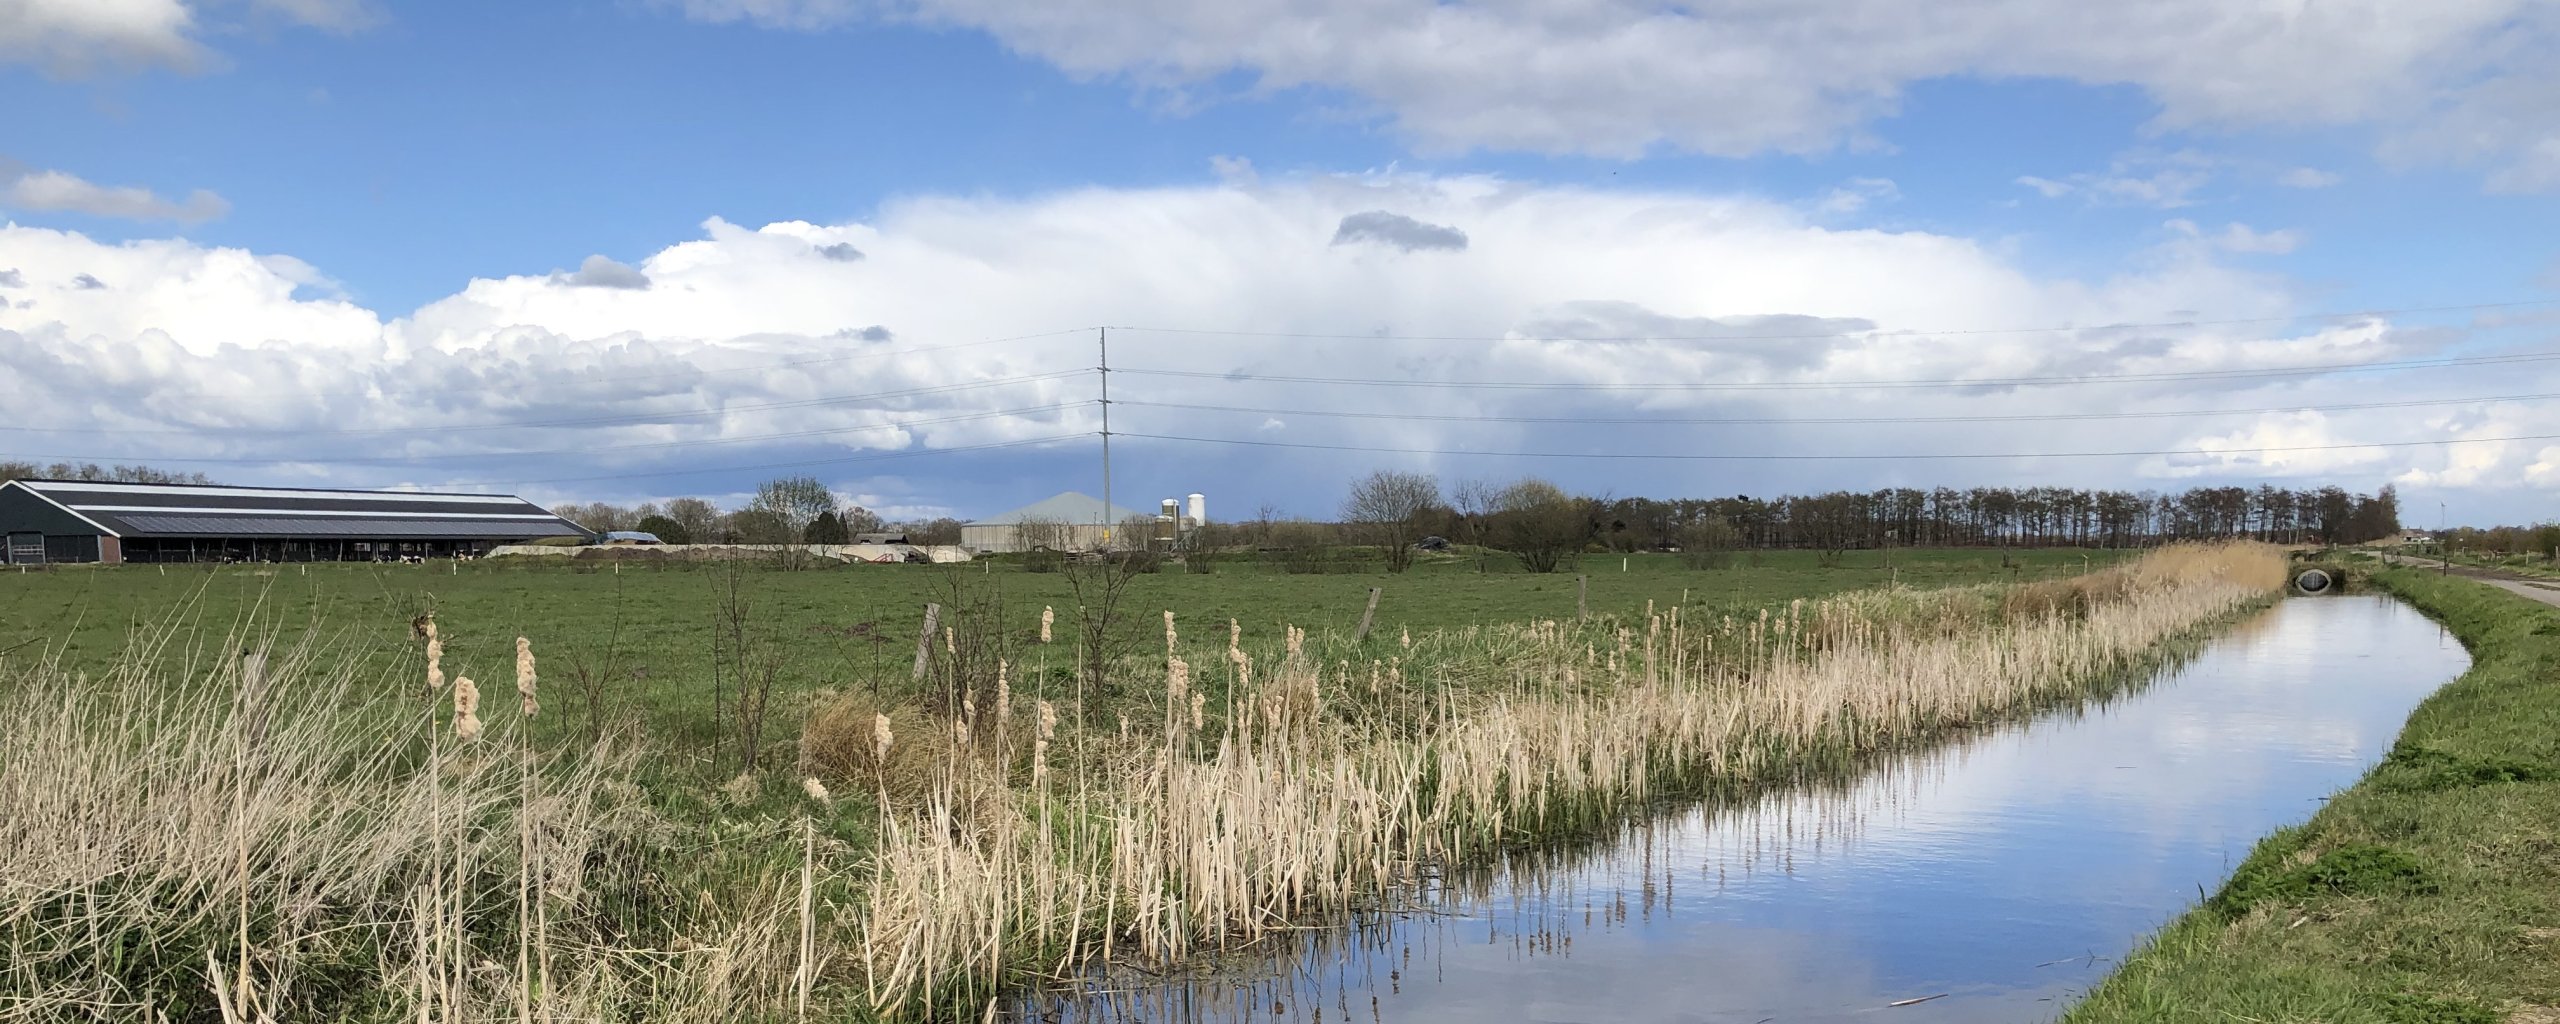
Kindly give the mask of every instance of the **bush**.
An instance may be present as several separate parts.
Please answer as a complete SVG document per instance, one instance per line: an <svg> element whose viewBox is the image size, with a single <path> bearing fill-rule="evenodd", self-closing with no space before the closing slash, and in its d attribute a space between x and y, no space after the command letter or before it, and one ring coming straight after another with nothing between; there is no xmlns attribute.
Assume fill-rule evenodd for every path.
<svg viewBox="0 0 2560 1024"><path fill-rule="evenodd" d="M1031 573L1055 573L1063 568L1065 560L1063 554L1053 549L1040 548L1024 552L1021 561L1023 571Z"/></svg>

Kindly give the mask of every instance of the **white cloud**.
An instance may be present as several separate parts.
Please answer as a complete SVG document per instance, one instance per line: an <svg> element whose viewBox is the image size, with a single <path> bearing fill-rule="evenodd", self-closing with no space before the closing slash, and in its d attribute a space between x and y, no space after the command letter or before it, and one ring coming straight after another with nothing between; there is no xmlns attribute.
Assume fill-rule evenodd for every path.
<svg viewBox="0 0 2560 1024"><path fill-rule="evenodd" d="M589 255L575 272L554 272L549 279L554 283L577 287L628 289L638 290L650 287L650 279L641 269L620 263L602 255Z"/></svg>
<svg viewBox="0 0 2560 1024"><path fill-rule="evenodd" d="M2246 409L2560 389L2536 363L2466 374L2177 380L2068 387L1981 385L1958 389L1598 390L1590 385L1756 384L2242 370L2439 355L2460 338L2372 321L2149 328L2108 324L2282 316L2302 309L2282 279L2229 266L2198 236L2132 255L2121 274L2091 280L2052 277L1991 243L1931 232L1829 229L1800 204L1670 191L1588 190L1484 178L1386 176L1267 179L1259 184L1066 192L1016 199L929 197L896 202L865 223L704 224L703 235L626 264L591 261L574 273L486 277L402 317L347 303L319 271L293 259L166 240L109 245L71 232L0 225L0 266L21 271L0 321L0 401L13 423L153 434L0 430L0 456L278 457L313 461L222 470L225 478L360 484L536 481L521 489L563 498L656 498L698 487L649 472L781 464L1074 435L1095 431L1092 335L1059 330L1100 323L1348 337L1269 337L1112 330L1114 462L1134 482L1161 473L1168 492L1239 492L1229 508L1327 491L1354 469L1397 464L1454 478L1539 472L1596 492L1733 493L1821 487L2025 481L2098 484L2303 474L2361 487L2448 466L2445 449L2391 448L2372 456L2251 457L2241 448L2438 436L2460 424L2412 425L2425 412L2004 422L1803 423L1807 419ZM1972 453L2210 449L2201 460L2092 459L1711 464L1518 459L1215 447L1145 440L1148 434L1435 450L1586 452ZM1464 225L1468 245L1415 258L1329 243L1346 217L1385 209L1427 225ZM1077 447L990 474L1023 490L1090 485ZM1268 377L1554 383L1585 390L1400 388L1288 383ZM1490 421L1483 418L1773 417L1778 423L1644 427ZM2560 413L2517 402L2483 430L2560 434ZM976 506L949 487L863 485L907 505ZM2507 452L2473 487L2514 486L2530 457ZM2090 324L2064 333L1931 334L1935 329ZM1384 412L1479 419L1383 421L1324 414ZM592 287L593 272L647 279L648 288ZM887 462L931 479L951 462ZM852 263L816 255L838 243L868 254ZM1379 335L1504 338L1498 341L1392 340ZM413 458L376 467L322 460Z"/></svg>
<svg viewBox="0 0 2560 1024"><path fill-rule="evenodd" d="M2303 239L2302 233L2294 228L2261 231L2241 223L2230 223L2218 232L2208 233L2192 220L2174 219L2165 223L2165 227L2179 235L2229 253L2278 255L2291 253L2299 247Z"/></svg>
<svg viewBox="0 0 2560 1024"><path fill-rule="evenodd" d="M2335 173L2308 167L2297 167L2284 172L2277 177L2277 183L2285 187L2301 189L2317 189L2335 186L2343 181L2343 177Z"/></svg>
<svg viewBox="0 0 2560 1024"><path fill-rule="evenodd" d="M2166 209L2193 205L2193 194L2212 180L2215 161L2190 149L2166 154L2132 154L2116 159L2106 172L2075 173L2059 180L2032 175L2015 178L2015 182L2050 200L2074 195L2094 204L2147 206Z"/></svg>
<svg viewBox="0 0 2560 1024"><path fill-rule="evenodd" d="M120 219L177 221L192 224L219 218L229 213L229 202L211 191L200 189L191 192L184 201L167 200L147 188L124 186L102 186L61 171L44 171L21 174L0 188L0 206L22 211L67 212Z"/></svg>
<svg viewBox="0 0 2560 1024"><path fill-rule="evenodd" d="M1864 141L1873 121L1896 113L1910 85L1947 77L2040 78L2141 89L2158 107L2157 128L2370 125L2418 159L2430 150L2488 165L2523 186L2560 166L2554 119L2560 9L2532 0L2458 0L2421 4L2384 0L2197 0L2097 5L2056 0L1966 0L1929 4L1826 0L1781 5L1730 0L1668 5L1648 0L1535 0L1460 5L1428 0L1265 0L1235 5L1163 0L1028 5L1010 0L660 0L700 19L812 30L884 15L977 29L1078 76L1117 78L1151 90L1207 86L1241 73L1267 92L1306 88L1341 92L1366 103L1426 150L1488 148L1630 156L1661 146L1718 155L1821 151Z"/></svg>
<svg viewBox="0 0 2560 1024"><path fill-rule="evenodd" d="M198 68L211 57L198 39L206 26L198 14L209 5L199 0L7 0L0 2L0 62L17 61L33 63L54 74L77 75L143 67ZM247 9L258 15L331 30L350 31L372 23L376 14L368 0L248 0Z"/></svg>
<svg viewBox="0 0 2560 1024"><path fill-rule="evenodd" d="M201 51L189 36L195 26L192 12L179 0L16 0L0 6L0 60L29 60L61 73L78 73L109 66L154 64L187 67L201 58Z"/></svg>
<svg viewBox="0 0 2560 1024"><path fill-rule="evenodd" d="M1852 179L1828 193L1814 205L1818 212L1835 215L1846 215L1859 212L1872 203L1889 202L1900 199L1899 187L1891 179L1861 177Z"/></svg>

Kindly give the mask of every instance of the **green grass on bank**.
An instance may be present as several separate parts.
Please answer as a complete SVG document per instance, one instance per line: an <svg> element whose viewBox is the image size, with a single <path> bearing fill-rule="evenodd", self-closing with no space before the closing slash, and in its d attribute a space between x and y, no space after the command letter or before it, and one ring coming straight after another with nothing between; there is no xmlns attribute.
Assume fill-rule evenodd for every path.
<svg viewBox="0 0 2560 1024"><path fill-rule="evenodd" d="M732 573L717 565L500 559L460 565L298 565L73 567L29 574L0 570L0 657L58 656L74 669L98 669L175 627L220 637L238 625L291 645L314 633L365 664L357 678L400 678L418 663L410 619L432 607L446 637L449 669L485 678L511 677L514 637L532 640L558 715L544 729L584 728L575 679L580 667L601 678L609 713L629 717L662 743L681 749L709 744L715 639ZM2002 553L1991 548L1847 552L1834 566L1806 551L1738 552L1725 568L1695 569L1676 555L1587 556L1573 572L1478 571L1473 556L1432 556L1406 574L1293 574L1249 561L1220 561L1209 574L1167 569L1132 580L1120 617L1134 644L1160 634L1162 611L1174 610L1188 635L1205 640L1236 618L1252 642L1273 642L1287 625L1344 636L1355 630L1370 587L1383 587L1372 643L1393 643L1402 633L1575 616L1579 575L1587 575L1593 616L1628 616L1685 603L1691 614L1737 612L1893 583L1923 588L2068 576L2140 553L2056 548ZM1073 663L1071 651L1030 647L1044 605L1056 607L1060 642L1070 637L1075 594L1065 573L1032 573L1002 562L951 566L841 565L797 571L754 568L738 575L751 634L780 653L781 741L798 730L797 697L854 687L877 687L894 697L905 684L926 601L953 604L955 586L973 603L993 601L1023 644L1020 662L1045 653L1056 673Z"/></svg>
<svg viewBox="0 0 2560 1024"><path fill-rule="evenodd" d="M2380 573L2375 581L2446 623L2474 653L2473 669L2420 705L2384 762L2304 824L2264 839L2219 893L2162 932L2064 1018L2066 1023L2231 1021L2342 1024L2546 1024L2560 1020L2560 785L2560 612L2472 581L2407 570Z"/></svg>

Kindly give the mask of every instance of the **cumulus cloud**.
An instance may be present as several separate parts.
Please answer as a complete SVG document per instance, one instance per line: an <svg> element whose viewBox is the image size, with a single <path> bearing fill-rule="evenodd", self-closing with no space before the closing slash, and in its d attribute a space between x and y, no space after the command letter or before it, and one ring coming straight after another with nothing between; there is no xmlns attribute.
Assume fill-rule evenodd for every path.
<svg viewBox="0 0 2560 1024"><path fill-rule="evenodd" d="M2163 3L2092 5L2061 0L1984 0L1896 5L1837 0L1772 5L1721 0L1672 6L1644 0L1526 0L1497 4L1453 4L1429 0L1275 0L1254 4L1115 3L1031 6L1004 0L922 0L890 6L866 0L662 0L701 20L813 30L880 16L977 29L1077 76L1114 77L1149 90L1212 88L1241 75L1265 94L1306 87L1349 94L1427 150L1503 149L1633 156L1662 146L1722 156L1821 151L1864 142L1914 84L1953 77L2040 78L2140 90L2156 106L2159 129L2367 125L2410 158L2472 160L2522 188L2560 171L2560 142L2552 98L2560 88L2560 9L2532 0L2462 0L2424 5L2371 0L2305 5L2287 0L2167 0Z"/></svg>
<svg viewBox="0 0 2560 1024"><path fill-rule="evenodd" d="M104 290L107 286L101 281L89 273L79 273L72 280L73 287L82 290Z"/></svg>
<svg viewBox="0 0 2560 1024"><path fill-rule="evenodd" d="M2048 199L2077 197L2094 204L2147 206L2166 209L2192 205L2194 193L2211 181L2215 161L2193 151L2181 151L2164 155L2137 155L2117 158L2107 171L2077 173L2058 179L2025 174L2014 181Z"/></svg>
<svg viewBox="0 0 2560 1024"><path fill-rule="evenodd" d="M1829 192L1814 205L1817 210L1826 214L1845 215L1859 212L1872 203L1893 201L1901 198L1898 186L1891 179L1861 177L1852 179Z"/></svg>
<svg viewBox="0 0 2560 1024"><path fill-rule="evenodd" d="M2278 176L2277 183L2285 187L2300 189L2317 189L2330 187L2342 183L2343 177L2338 174L2309 167L2298 167L2286 171Z"/></svg>
<svg viewBox="0 0 2560 1024"><path fill-rule="evenodd" d="M1338 223L1331 245L1370 243L1385 245L1409 252L1423 250L1464 251L1468 245L1468 235L1453 227L1426 223L1407 216L1380 210L1370 210L1347 215Z"/></svg>
<svg viewBox="0 0 2560 1024"><path fill-rule="evenodd" d="M814 249L818 254L827 259L839 262L856 262L865 258L865 253L848 243L838 242L818 246Z"/></svg>
<svg viewBox="0 0 2560 1024"><path fill-rule="evenodd" d="M164 198L146 188L126 186L102 186L62 171L44 171L19 174L0 189L0 205L22 211L81 213L92 216L149 221L175 221L192 224L220 218L229 212L229 202L209 190L197 189L182 202Z"/></svg>
<svg viewBox="0 0 2560 1024"><path fill-rule="evenodd" d="M2293 252L2302 243L2302 233L2293 229L2282 229L2261 231L2243 223L2230 223L2217 232L2208 232L2190 219L2173 219L2163 225L2175 233L2230 253L2282 255Z"/></svg>
<svg viewBox="0 0 2560 1024"><path fill-rule="evenodd" d="M198 40L208 26L201 16L209 4L187 0L11 0L0 4L0 61L28 62L57 75L82 75L146 67L164 67L189 70L204 66L212 56ZM245 9L253 16L348 32L371 24L376 14L368 0L250 0Z"/></svg>
<svg viewBox="0 0 2560 1024"><path fill-rule="evenodd" d="M8 269L0 269L0 287L14 288L23 287L24 283L21 273L17 269L12 268Z"/></svg>
<svg viewBox="0 0 2560 1024"><path fill-rule="evenodd" d="M619 499L741 491L776 471L856 476L845 460L897 455L896 474L860 488L908 503L993 512L1088 481L1097 411L1092 324L1110 324L1115 472L1143 490L1325 505L1352 472L1391 464L1457 479L1538 473L1591 492L1710 494L1889 484L2041 483L2119 486L2295 473L2362 488L2455 465L2444 447L2394 447L2321 467L2249 453L2309 440L2368 448L2383 440L2560 433L2560 411L2518 396L2560 389L2544 363L2400 374L2232 374L2460 353L2492 340L2371 318L2281 321L2305 309L2285 279L2225 264L2225 249L2180 236L2093 278L2057 276L1993 241L1927 231L1835 230L1800 203L1667 190L1593 190L1478 177L1371 175L1026 196L905 198L860 223L738 225L719 220L639 261L651 288L585 287L564 273L484 277L405 316L385 317L329 292L300 260L163 239L111 244L72 232L0 224L0 267L24 268L26 307L0 311L0 455L253 460L170 465L267 483L501 485L542 498ZM1467 259L1323 259L1344 218L1384 209L1424 224L1466 224ZM2014 454L1965 461L1630 462L1582 456L1635 453ZM2534 453L2486 444L2476 492L2521 487ZM2030 457L2044 452L2205 451L2194 461ZM1228 447L1167 437L1404 449L1433 454ZM870 254L858 276L809 253L841 240ZM2336 409L2379 399L2445 401L2432 411ZM112 292L75 288L69 267L114 283ZM1469 456L1467 451L1557 453L1556 460ZM1949 331L2081 324L2052 331Z"/></svg>
<svg viewBox="0 0 2560 1024"><path fill-rule="evenodd" d="M555 282L569 286L639 290L648 288L651 282L648 276L638 268L621 263L599 254L587 257L575 272L556 272L551 276Z"/></svg>

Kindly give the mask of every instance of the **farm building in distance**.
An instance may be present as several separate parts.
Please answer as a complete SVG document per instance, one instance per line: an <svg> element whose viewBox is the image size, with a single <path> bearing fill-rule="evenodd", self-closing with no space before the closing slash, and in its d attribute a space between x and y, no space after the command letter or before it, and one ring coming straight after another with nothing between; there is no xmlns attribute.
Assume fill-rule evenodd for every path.
<svg viewBox="0 0 2560 1024"><path fill-rule="evenodd" d="M0 559L9 564L229 561L374 561L484 554L496 545L554 538L590 539L589 531L515 496L19 479L0 483Z"/></svg>
<svg viewBox="0 0 2560 1024"><path fill-rule="evenodd" d="M962 524L961 546L978 553L1006 553L1044 548L1063 551L1085 551L1103 548L1106 530L1118 530L1122 524L1145 515L1119 506L1107 506L1100 499L1072 490L990 518Z"/></svg>
<svg viewBox="0 0 2560 1024"><path fill-rule="evenodd" d="M961 547L980 554L1034 550L1083 551L1151 545L1165 548L1205 521L1205 495L1189 494L1188 505L1172 497L1164 500L1159 513L1149 514L1105 503L1089 495L1071 491L989 518L961 525Z"/></svg>

